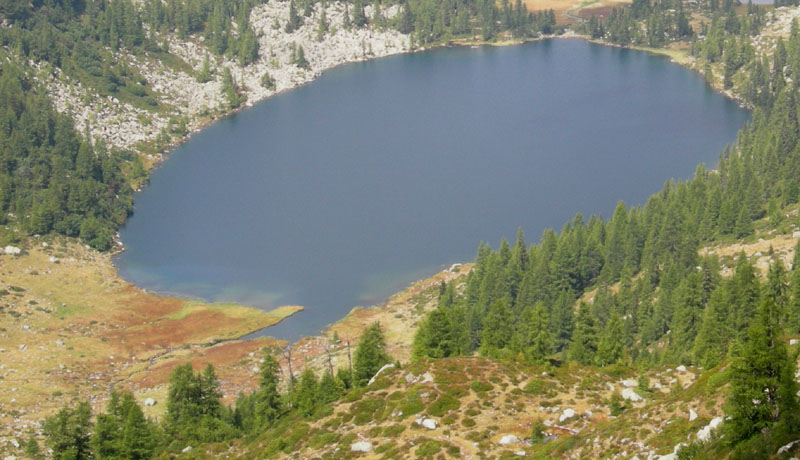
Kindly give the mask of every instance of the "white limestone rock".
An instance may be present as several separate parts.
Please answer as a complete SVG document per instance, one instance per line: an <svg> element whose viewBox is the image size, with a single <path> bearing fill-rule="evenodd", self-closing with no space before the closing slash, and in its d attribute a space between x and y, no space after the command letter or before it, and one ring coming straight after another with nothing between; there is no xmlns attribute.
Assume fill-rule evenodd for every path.
<svg viewBox="0 0 800 460"><path fill-rule="evenodd" d="M626 388L620 393L623 399L628 400L632 402L639 402L644 400L634 389L630 388Z"/></svg>
<svg viewBox="0 0 800 460"><path fill-rule="evenodd" d="M371 385L385 370L394 368L396 366L395 365L391 363L385 365L381 367L373 377L369 380L368 385Z"/></svg>
<svg viewBox="0 0 800 460"><path fill-rule="evenodd" d="M564 421L576 416L576 412L571 408L566 408L562 413L559 418L559 423L565 422Z"/></svg>
<svg viewBox="0 0 800 460"><path fill-rule="evenodd" d="M4 251L5 254L10 255L17 255L21 254L22 250L20 248L13 246L5 246Z"/></svg>
<svg viewBox="0 0 800 460"><path fill-rule="evenodd" d="M795 440L783 446L777 451L777 455L781 455L786 453L790 451L795 444L800 443L800 440Z"/></svg>
<svg viewBox="0 0 800 460"><path fill-rule="evenodd" d="M710 438L712 432L723 423L723 417L714 417L711 421L707 426L698 431L697 436L698 440L703 442L707 442Z"/></svg>
<svg viewBox="0 0 800 460"><path fill-rule="evenodd" d="M370 453L373 449L373 445L369 442L365 441L359 441L351 444L350 451L355 452Z"/></svg>
<svg viewBox="0 0 800 460"><path fill-rule="evenodd" d="M519 443L520 441L518 437L514 435L505 435L500 439L499 444L502 445L510 445Z"/></svg>

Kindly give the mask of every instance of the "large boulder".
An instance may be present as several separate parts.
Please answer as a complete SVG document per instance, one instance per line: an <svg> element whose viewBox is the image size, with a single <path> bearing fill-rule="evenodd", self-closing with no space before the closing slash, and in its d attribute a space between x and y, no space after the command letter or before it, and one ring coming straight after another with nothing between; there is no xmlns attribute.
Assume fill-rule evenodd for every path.
<svg viewBox="0 0 800 460"><path fill-rule="evenodd" d="M698 431L697 436L698 440L705 442L709 440L712 432L723 423L723 417L715 417L707 426Z"/></svg>
<svg viewBox="0 0 800 460"><path fill-rule="evenodd" d="M391 363L385 365L379 369L375 375L369 380L368 385L371 385L385 370L394 368L396 366L395 365Z"/></svg>
<svg viewBox="0 0 800 460"><path fill-rule="evenodd" d="M356 452L368 453L372 451L373 447L371 443L366 441L359 441L352 444L350 450Z"/></svg>
<svg viewBox="0 0 800 460"><path fill-rule="evenodd" d="M415 421L416 424L424 427L430 430L433 430L437 428L438 424L436 420L428 418L417 418Z"/></svg>
<svg viewBox="0 0 800 460"><path fill-rule="evenodd" d="M17 255L21 254L22 250L20 248L12 246L6 246L4 249L4 253L8 255Z"/></svg>
<svg viewBox="0 0 800 460"><path fill-rule="evenodd" d="M500 445L509 445L516 444L520 442L520 440L517 436L509 434L502 437L499 442Z"/></svg>
<svg viewBox="0 0 800 460"><path fill-rule="evenodd" d="M782 455L790 451L795 444L800 443L800 440L795 440L785 445L778 449L777 454L778 455Z"/></svg>
<svg viewBox="0 0 800 460"><path fill-rule="evenodd" d="M632 402L639 402L644 400L634 389L630 388L626 388L620 393L623 399L628 400Z"/></svg>
<svg viewBox="0 0 800 460"><path fill-rule="evenodd" d="M566 408L562 413L559 418L559 423L565 422L564 421L576 416L576 412L572 409L570 408Z"/></svg>

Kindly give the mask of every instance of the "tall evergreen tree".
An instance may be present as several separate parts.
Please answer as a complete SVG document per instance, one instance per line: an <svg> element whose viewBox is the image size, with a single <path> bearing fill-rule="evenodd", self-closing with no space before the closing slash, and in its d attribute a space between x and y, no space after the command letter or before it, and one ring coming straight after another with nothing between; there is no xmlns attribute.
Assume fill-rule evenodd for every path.
<svg viewBox="0 0 800 460"><path fill-rule="evenodd" d="M598 338L595 322L589 306L581 301L575 321L575 328L569 348L568 353L569 358L583 364L592 364L595 360L595 354L597 350Z"/></svg>
<svg viewBox="0 0 800 460"><path fill-rule="evenodd" d="M624 347L624 330L622 320L617 312L613 311L607 323L604 331L599 341L595 361L597 365L604 366L617 363L623 357Z"/></svg>
<svg viewBox="0 0 800 460"><path fill-rule="evenodd" d="M453 328L448 313L441 307L437 307L429 313L416 332L413 345L413 355L417 358L423 357L442 358L455 355L457 351Z"/></svg>
<svg viewBox="0 0 800 460"><path fill-rule="evenodd" d="M730 338L730 332L728 326L729 315L728 296L725 286L720 286L713 292L705 310L703 311L701 323L693 346L694 362L707 369L713 368L722 362L727 353L728 345Z"/></svg>
<svg viewBox="0 0 800 460"><path fill-rule="evenodd" d="M87 460L93 458L92 450L90 444L92 426L91 419L91 408L87 402L81 402L74 408L63 408L55 415L45 420L44 431L47 438L47 444L52 450L52 457L56 460Z"/></svg>
<svg viewBox="0 0 800 460"><path fill-rule="evenodd" d="M315 373L307 366L300 378L300 383L295 391L293 407L303 416L308 416L312 415L316 408L318 401L319 386Z"/></svg>
<svg viewBox="0 0 800 460"><path fill-rule="evenodd" d="M482 333L482 337L480 350L482 355L487 356L493 356L508 345L511 338L512 330L512 318L508 306L508 300L502 299L492 303L487 314Z"/></svg>
<svg viewBox="0 0 800 460"><path fill-rule="evenodd" d="M779 423L789 424L796 430L798 416L797 383L794 379L795 366L794 359L788 354L776 313L777 307L768 296L762 303L757 316L748 330L748 340L738 350L730 371L731 382L730 395L725 407L728 418L726 428L729 435L729 441L734 443L752 438Z"/></svg>
<svg viewBox="0 0 800 460"><path fill-rule="evenodd" d="M788 308L788 328L790 332L795 333L800 332L800 242L798 242L794 249L794 255L791 273L791 299Z"/></svg>
<svg viewBox="0 0 800 460"><path fill-rule="evenodd" d="M359 343L355 353L353 365L354 380L355 386L365 386L368 382L377 372L382 366L389 363L390 359L386 351L386 345L382 329L379 323L375 322L367 328Z"/></svg>
<svg viewBox="0 0 800 460"><path fill-rule="evenodd" d="M260 375L259 388L255 396L255 412L258 425L264 428L270 427L283 412L283 405L281 396L278 390L279 381L280 367L277 361L269 349L265 348L262 353L263 359L260 369Z"/></svg>
<svg viewBox="0 0 800 460"><path fill-rule="evenodd" d="M699 274L695 272L689 274L684 278L676 291L677 305L671 323L670 344L673 350L673 355L677 361L682 362L690 361L689 354L699 330L700 326L702 313L705 307L701 282Z"/></svg>

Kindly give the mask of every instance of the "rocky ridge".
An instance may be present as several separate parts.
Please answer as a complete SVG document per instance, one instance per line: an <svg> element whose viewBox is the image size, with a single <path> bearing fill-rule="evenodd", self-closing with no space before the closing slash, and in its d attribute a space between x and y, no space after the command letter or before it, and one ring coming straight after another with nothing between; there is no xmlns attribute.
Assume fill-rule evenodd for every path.
<svg viewBox="0 0 800 460"><path fill-rule="evenodd" d="M228 68L246 99L243 106L250 106L269 96L310 82L324 71L338 65L411 51L410 37L391 29L372 27L343 29L345 5L339 2L317 4L311 16L306 18L303 25L291 34L283 31L289 15L289 1L275 1L253 8L250 21L257 34L260 46L259 58L250 65L242 66L234 60L214 56L203 47L203 37L193 36L183 41L174 34L160 38L167 42L170 53L184 62L195 72L199 72L206 58L210 61L213 77L208 83L198 82L194 74L185 70L169 66L148 54L136 55L122 50L116 57L130 64L146 79L149 87L157 93L160 104L169 109L147 110L123 103L112 97L100 98L56 69L38 66L38 80L45 84L57 110L73 115L78 131L89 130L91 136L117 148L131 149L142 143L155 141L169 126L171 120L185 119L189 133L199 130L212 118L229 113L222 90L222 68ZM290 62L294 46L302 46L309 66L306 70ZM318 23L324 7L330 30L318 39ZM260 84L265 71L275 80L275 87L267 89ZM396 6L382 11L383 16L390 19L400 11ZM372 6L366 8L367 17L372 15Z"/></svg>

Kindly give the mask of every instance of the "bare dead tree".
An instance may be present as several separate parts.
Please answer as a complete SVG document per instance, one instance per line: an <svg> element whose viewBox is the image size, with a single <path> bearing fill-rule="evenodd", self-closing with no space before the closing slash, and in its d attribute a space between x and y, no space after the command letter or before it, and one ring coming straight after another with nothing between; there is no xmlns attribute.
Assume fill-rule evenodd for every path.
<svg viewBox="0 0 800 460"><path fill-rule="evenodd" d="M334 375L333 370L331 352L332 345L329 341L326 346L326 350L328 362L329 371L332 377Z"/></svg>

